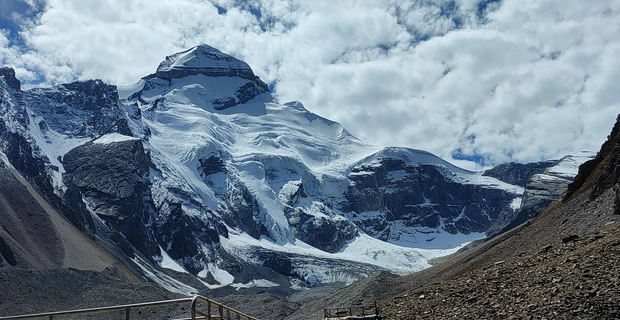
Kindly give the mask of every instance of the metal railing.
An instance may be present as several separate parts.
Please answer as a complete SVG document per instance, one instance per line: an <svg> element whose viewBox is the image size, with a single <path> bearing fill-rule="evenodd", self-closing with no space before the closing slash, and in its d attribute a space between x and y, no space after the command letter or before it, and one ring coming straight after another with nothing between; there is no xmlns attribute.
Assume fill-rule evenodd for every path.
<svg viewBox="0 0 620 320"><path fill-rule="evenodd" d="M195 296L192 298L185 298L170 300L142 303L93 308L33 314L4 317L0 317L0 320L27 319L37 319L46 318L50 320L58 319L58 317L77 315L88 315L124 311L125 316L125 320L130 320L132 310L174 305L191 303L190 314L190 318L179 318L174 320L194 320L198 319L217 320L259 320L241 312L201 296ZM206 310L197 308L200 306L204 308L206 304Z"/></svg>

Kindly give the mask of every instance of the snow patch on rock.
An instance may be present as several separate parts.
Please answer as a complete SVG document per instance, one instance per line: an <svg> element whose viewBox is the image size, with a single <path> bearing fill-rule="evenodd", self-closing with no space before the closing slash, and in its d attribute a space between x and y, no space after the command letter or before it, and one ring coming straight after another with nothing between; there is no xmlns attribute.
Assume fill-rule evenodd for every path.
<svg viewBox="0 0 620 320"><path fill-rule="evenodd" d="M98 144L108 144L117 142L132 141L140 140L141 139L135 137L119 134L121 133L111 133L104 135L97 139L93 141L93 143Z"/></svg>

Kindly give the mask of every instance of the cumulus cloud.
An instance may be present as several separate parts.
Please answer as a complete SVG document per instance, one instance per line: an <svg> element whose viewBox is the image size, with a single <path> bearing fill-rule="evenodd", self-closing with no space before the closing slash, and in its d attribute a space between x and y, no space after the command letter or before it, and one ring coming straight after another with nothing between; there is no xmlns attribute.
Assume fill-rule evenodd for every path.
<svg viewBox="0 0 620 320"><path fill-rule="evenodd" d="M27 83L52 84L76 79L97 78L120 85L132 83L153 71L165 56L205 42L248 62L257 74L271 85L280 101L300 100L311 111L341 123L355 135L372 144L404 146L426 150L468 167L476 166L466 161L474 159L487 165L508 161L534 161L558 157L581 150L597 150L607 135L620 108L616 85L620 79L620 2L612 0L586 2L579 0L423 0L414 2L401 0L362 1L242 0L181 0L173 1L135 0L85 1L49 0L42 6L40 1L28 0L36 13L21 19L23 45L18 45L4 33L0 34L0 64L16 66L19 77Z"/></svg>

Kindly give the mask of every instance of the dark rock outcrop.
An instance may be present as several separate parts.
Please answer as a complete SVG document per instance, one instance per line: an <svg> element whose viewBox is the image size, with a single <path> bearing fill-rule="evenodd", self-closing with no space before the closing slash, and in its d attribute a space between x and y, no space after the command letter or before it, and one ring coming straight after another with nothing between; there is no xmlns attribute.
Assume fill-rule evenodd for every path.
<svg viewBox="0 0 620 320"><path fill-rule="evenodd" d="M349 221L345 219L332 219L326 218L330 215L328 208L323 207L325 217L318 217L309 214L302 208L297 207L289 209L286 213L291 226L297 238L317 248L330 253L336 252L344 246L346 242L355 238L358 234L357 227Z"/></svg>
<svg viewBox="0 0 620 320"><path fill-rule="evenodd" d="M107 143L88 143L75 148L68 152L63 159L63 165L66 171L63 176L63 180L67 188L76 190L89 205L88 209L111 225L115 231L120 232L135 247L148 256L157 255L159 251L152 236L153 231L146 227L151 221L152 204L149 200L150 196L150 190L148 184L148 177L150 161L139 139Z"/></svg>
<svg viewBox="0 0 620 320"><path fill-rule="evenodd" d="M76 137L96 137L111 132L117 132L127 135L132 135L123 113L118 104L118 92L116 86L106 84L100 80L88 80L70 83L51 88L38 88L27 91L25 97L33 111L40 115L37 125L43 129L49 128L56 131Z"/></svg>
<svg viewBox="0 0 620 320"><path fill-rule="evenodd" d="M485 171L484 175L488 175L493 176L502 181L508 181L519 182L523 179L527 178L527 182L524 186L524 190L520 206L510 215L501 220L496 221L493 227L487 231L487 235L494 235L503 233L529 220L554 201L560 200L575 177L571 168L578 163L593 156L587 152L582 152L577 155L568 155L559 160L555 160L525 164L518 164L510 163L500 165L489 170Z"/></svg>
<svg viewBox="0 0 620 320"><path fill-rule="evenodd" d="M562 195L566 192L567 186L572 182L570 180L544 174L534 174L529 180L525 187L521 205L507 225L492 234L501 234L529 220L535 216L552 202L561 199Z"/></svg>
<svg viewBox="0 0 620 320"><path fill-rule="evenodd" d="M569 200L581 189L592 187L590 194L590 199L594 200L606 190L612 187L616 188L615 191L615 212L620 215L620 191L618 185L620 181L620 115L618 115L616 122L610 134L598 153L595 158L583 164L579 167L579 172L574 181L568 186L568 190L564 199Z"/></svg>
<svg viewBox="0 0 620 320"><path fill-rule="evenodd" d="M3 257L9 265L14 266L18 263L17 262L13 253L10 247L4 240L1 236L0 239L0 266L2 266L3 261Z"/></svg>
<svg viewBox="0 0 620 320"><path fill-rule="evenodd" d="M224 237L228 237L227 228L222 224L211 220L209 224L198 217L193 217L184 213L180 204L171 204L170 213L168 217L157 222L155 228L157 233L160 235L157 240L160 246L165 249L172 258L181 262L186 269L193 274L197 274L201 271L203 267L201 263L205 260L211 261L218 254L217 249L220 242L220 234ZM203 248L209 249L209 256L205 257L196 244L196 239L202 242Z"/></svg>
<svg viewBox="0 0 620 320"><path fill-rule="evenodd" d="M528 182L525 187L525 190L520 211L523 212L528 212L528 216L532 217L537 212L541 210L548 205L551 201L559 199L565 193L568 184L572 181L568 180L546 175L534 175Z"/></svg>
<svg viewBox="0 0 620 320"><path fill-rule="evenodd" d="M493 177L499 180L507 183L524 187L529 181L534 174L539 174L544 173L546 169L554 166L558 164L560 160L551 160L549 161L537 162L524 164L512 162L501 164L485 171L482 175Z"/></svg>
<svg viewBox="0 0 620 320"><path fill-rule="evenodd" d="M514 195L504 190L484 187L479 185L457 183L447 178L438 165L407 165L403 160L390 158L379 159L379 165L362 165L353 169L349 177L352 183L345 194L346 202L341 211L358 213L367 212L383 212L380 216L373 215L371 219L358 219L358 226L369 234L382 237L385 241L389 235L383 227L388 226L388 222L400 220L408 226L437 228L442 224L446 231L452 234L460 233L485 232L512 200Z"/></svg>
<svg viewBox="0 0 620 320"><path fill-rule="evenodd" d="M223 99L219 98L212 102L216 110L222 110L241 104L248 102L260 94L267 92L268 91L261 81L258 85L256 82L248 82L241 87L236 90L233 97L228 97Z"/></svg>
<svg viewBox="0 0 620 320"><path fill-rule="evenodd" d="M42 190L52 189L46 170L45 159L39 157L35 157L32 147L27 140L22 135L10 131L7 127L4 121L0 117L0 148L5 154L12 165L23 174L25 178L31 181Z"/></svg>
<svg viewBox="0 0 620 320"><path fill-rule="evenodd" d="M240 181L231 181L235 186L223 195L222 201L219 206L218 210L224 214L225 223L231 226L236 227L245 232L249 235L257 239L262 235L268 234L268 230L261 222L259 217L262 209L260 204L247 187Z"/></svg>
<svg viewBox="0 0 620 320"><path fill-rule="evenodd" d="M3 77L8 86L12 88L17 91L21 91L21 86L20 82L16 77L14 69L6 67L2 67L1 69L0 67L0 77Z"/></svg>

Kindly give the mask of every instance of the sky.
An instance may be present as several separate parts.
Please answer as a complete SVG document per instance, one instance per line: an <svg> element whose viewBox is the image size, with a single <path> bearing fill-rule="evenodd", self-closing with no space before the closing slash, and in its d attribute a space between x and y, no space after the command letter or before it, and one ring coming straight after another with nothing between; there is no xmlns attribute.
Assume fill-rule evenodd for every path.
<svg viewBox="0 0 620 320"><path fill-rule="evenodd" d="M111 84L128 85L153 72L165 56L205 43L243 60L268 84L279 102L301 101L308 110L340 123L354 135L370 144L407 147L426 150L465 168L476 169L510 161L527 162L554 159L583 150L598 151L609 133L620 110L620 0L358 0L174 0L0 0L0 66L12 66L24 87L45 86L85 79L101 79Z"/></svg>

